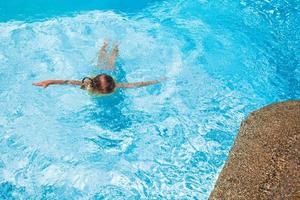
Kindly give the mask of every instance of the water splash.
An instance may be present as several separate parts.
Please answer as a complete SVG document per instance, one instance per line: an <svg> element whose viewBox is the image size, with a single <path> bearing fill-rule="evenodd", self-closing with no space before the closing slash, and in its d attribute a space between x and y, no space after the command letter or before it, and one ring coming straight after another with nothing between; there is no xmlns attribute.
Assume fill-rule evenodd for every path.
<svg viewBox="0 0 300 200"><path fill-rule="evenodd" d="M226 158L240 123L250 111L272 102L291 99L299 99L299 56L295 53L299 50L296 11L300 9L291 2L278 1L271 7L264 3L252 3L247 1L223 2L191 1L164 1L134 16L127 16L109 12L92 11L68 17L59 17L40 22L12 22L0 23L0 154L0 197L22 199L164 199L184 198L206 199ZM105 38L120 42L120 57L116 79L129 81L146 80L167 76L168 80L161 85L122 91L108 97L92 97L74 87L53 86L46 89L31 87L32 82L45 79L78 79L101 72L93 66L92 60Z"/></svg>

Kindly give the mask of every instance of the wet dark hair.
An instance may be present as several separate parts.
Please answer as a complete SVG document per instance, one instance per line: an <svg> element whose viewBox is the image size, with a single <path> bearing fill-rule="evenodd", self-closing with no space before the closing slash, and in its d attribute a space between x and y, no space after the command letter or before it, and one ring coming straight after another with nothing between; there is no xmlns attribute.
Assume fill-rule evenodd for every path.
<svg viewBox="0 0 300 200"><path fill-rule="evenodd" d="M85 77L82 80L82 82L83 84L86 79L90 80L90 85L92 89L93 92L104 94L108 94L113 93L116 87L116 84L113 78L110 76L106 74L100 74L93 78Z"/></svg>

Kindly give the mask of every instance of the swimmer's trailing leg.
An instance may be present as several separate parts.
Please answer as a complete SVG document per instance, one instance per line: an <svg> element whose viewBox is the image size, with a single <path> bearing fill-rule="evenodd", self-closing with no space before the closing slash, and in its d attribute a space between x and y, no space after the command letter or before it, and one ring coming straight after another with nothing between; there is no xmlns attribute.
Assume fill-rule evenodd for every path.
<svg viewBox="0 0 300 200"><path fill-rule="evenodd" d="M113 46L113 49L109 58L108 63L108 67L106 68L113 70L117 69L115 67L116 60L119 54L119 50L118 48L119 44L117 43L116 42Z"/></svg>
<svg viewBox="0 0 300 200"><path fill-rule="evenodd" d="M99 51L97 59L97 67L104 69L107 68L104 66L107 66L108 62L108 57L107 53L108 41L106 40L104 40L103 44L100 50Z"/></svg>

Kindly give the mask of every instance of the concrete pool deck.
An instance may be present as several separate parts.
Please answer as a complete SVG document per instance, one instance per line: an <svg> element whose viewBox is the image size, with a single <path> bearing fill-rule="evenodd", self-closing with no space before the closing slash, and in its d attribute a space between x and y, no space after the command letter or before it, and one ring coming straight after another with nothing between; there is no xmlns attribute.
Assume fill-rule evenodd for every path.
<svg viewBox="0 0 300 200"><path fill-rule="evenodd" d="M286 101L288 102L277 103L269 105L251 113L249 117L242 123L238 135L230 152L229 157L217 181L214 189L210 196L210 200L222 199L300 199L300 101Z"/></svg>

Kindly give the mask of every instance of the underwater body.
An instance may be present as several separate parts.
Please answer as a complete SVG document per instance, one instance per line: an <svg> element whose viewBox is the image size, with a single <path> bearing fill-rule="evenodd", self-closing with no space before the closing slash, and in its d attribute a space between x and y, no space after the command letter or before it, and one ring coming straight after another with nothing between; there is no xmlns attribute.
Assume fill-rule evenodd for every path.
<svg viewBox="0 0 300 200"><path fill-rule="evenodd" d="M0 199L207 199L231 148L241 122L252 111L270 103L300 98L300 65L299 1L247 1L168 0L138 3L129 0L126 9L118 4L106 5L97 10L98 5L82 8L65 7L55 10L56 2L48 13L39 14L28 2L28 11L23 15L13 9L13 1L0 3L0 10L9 11L0 16ZM135 89L119 90L114 94L106 96L92 96L74 86L50 86L45 89L31 86L32 82L50 79L79 79L105 72L111 74L119 81L131 82L168 77L162 84ZM116 72L104 71L95 67L95 57L105 39L120 43L120 52Z"/></svg>

